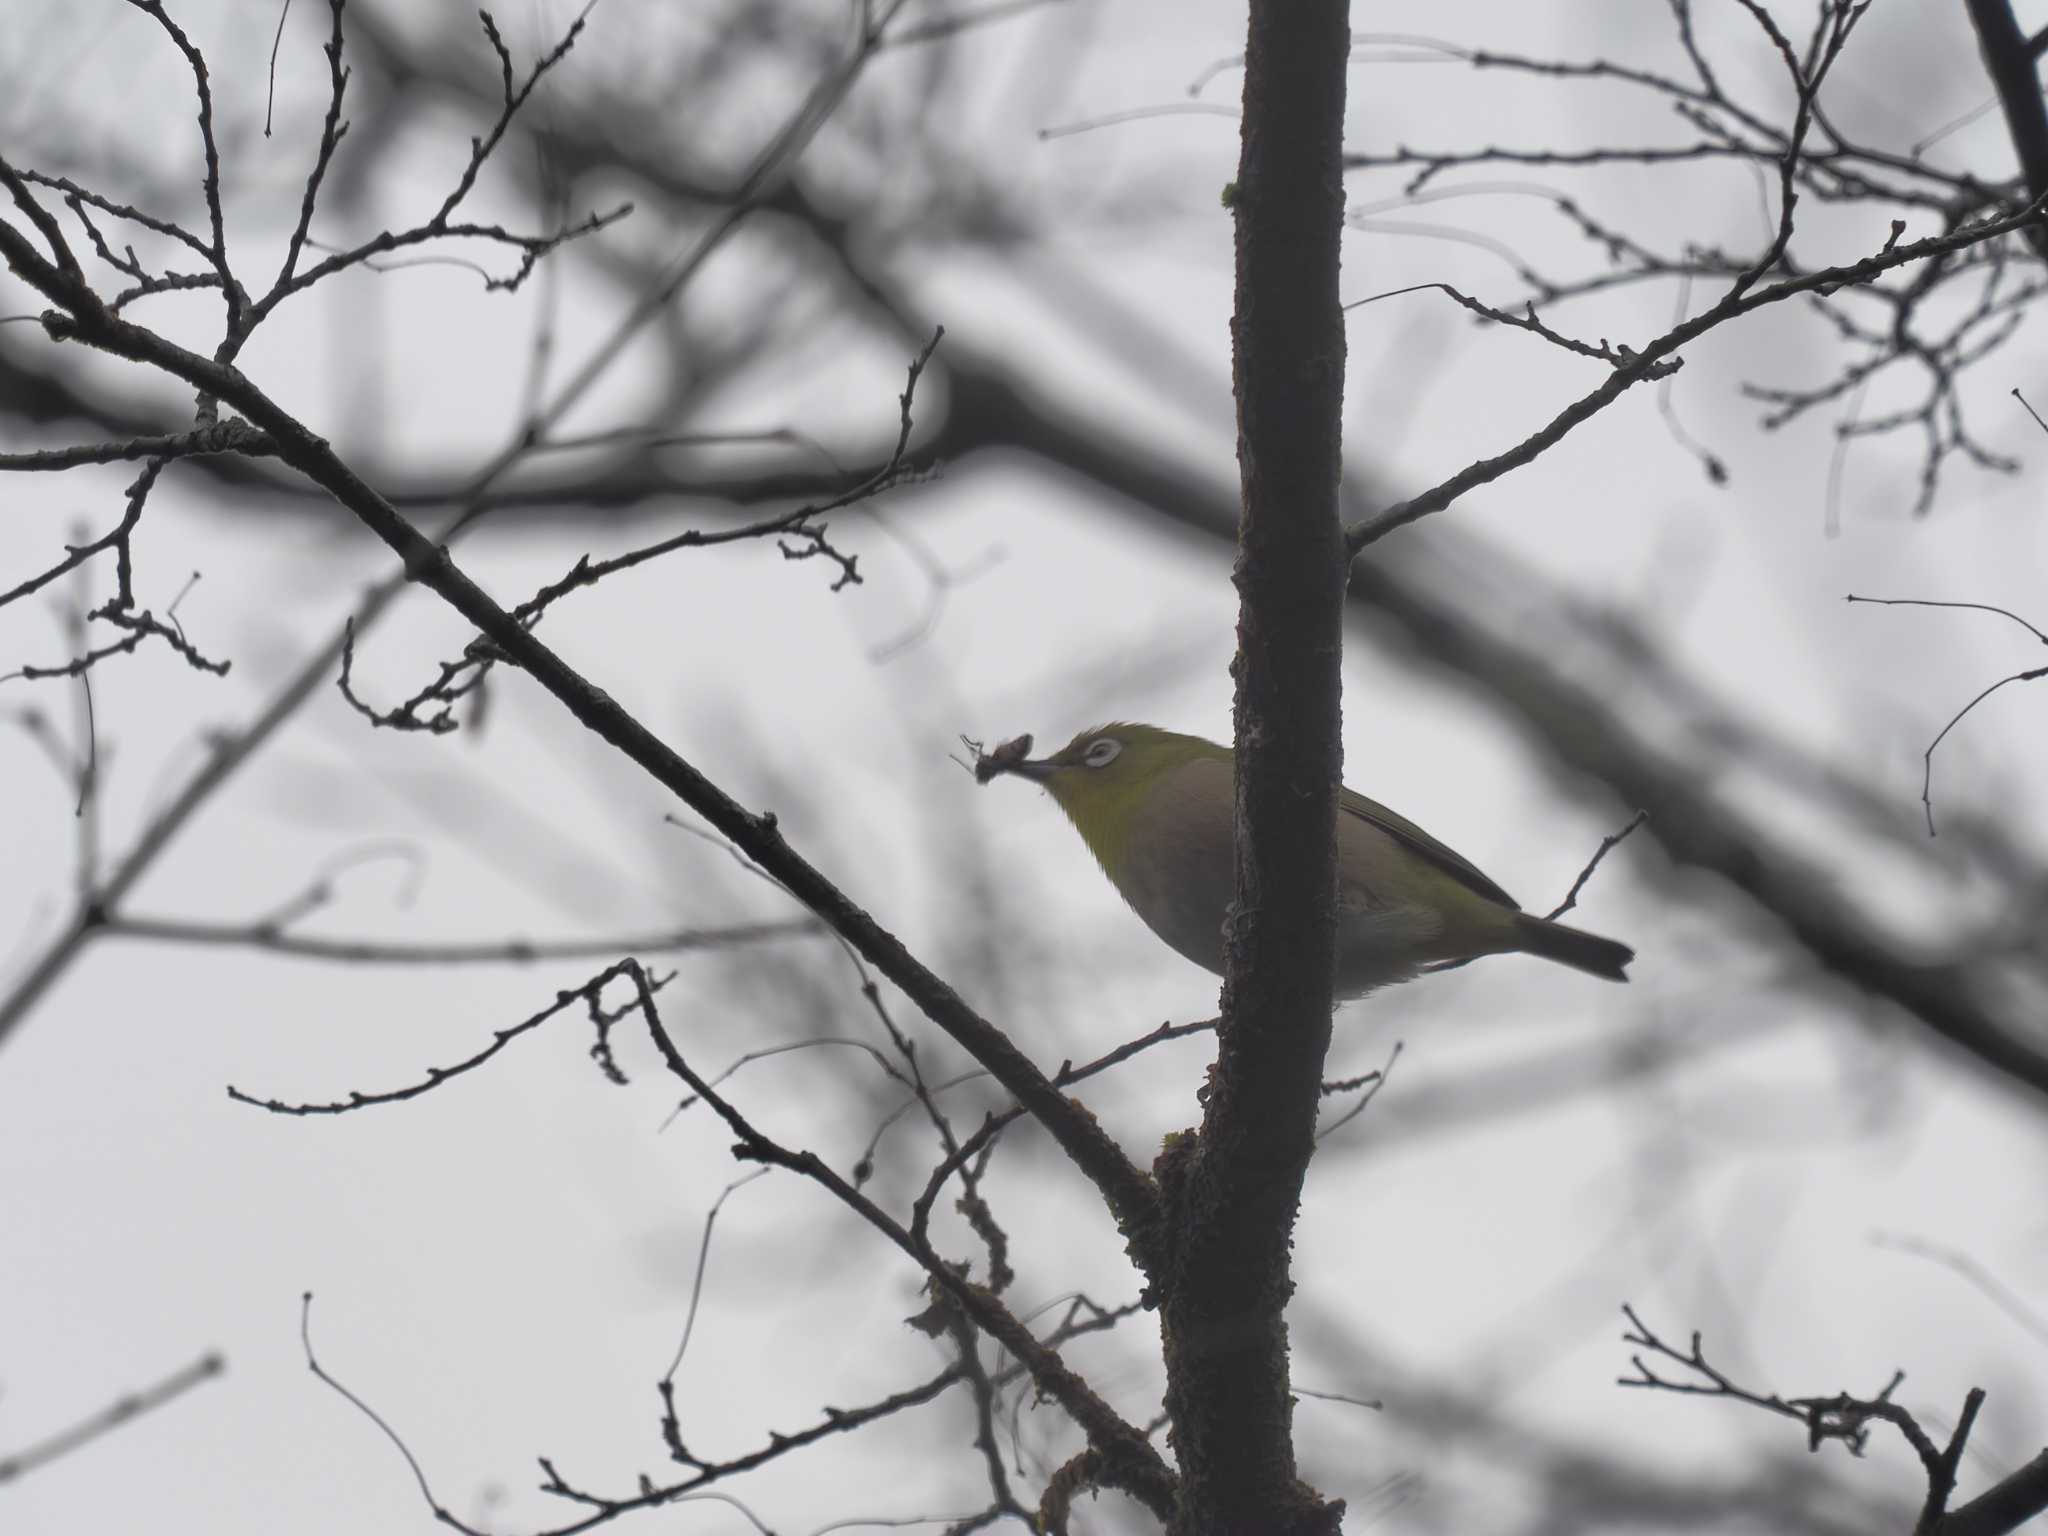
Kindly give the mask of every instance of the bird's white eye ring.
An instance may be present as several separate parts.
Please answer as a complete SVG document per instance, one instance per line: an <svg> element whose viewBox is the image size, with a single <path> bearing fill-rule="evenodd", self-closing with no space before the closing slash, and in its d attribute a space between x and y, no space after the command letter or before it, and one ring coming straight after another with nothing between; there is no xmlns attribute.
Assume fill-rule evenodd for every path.
<svg viewBox="0 0 2048 1536"><path fill-rule="evenodd" d="M1097 738L1090 744L1085 753L1083 759L1085 765L1092 768L1099 768L1105 766L1119 755L1122 745L1113 738Z"/></svg>

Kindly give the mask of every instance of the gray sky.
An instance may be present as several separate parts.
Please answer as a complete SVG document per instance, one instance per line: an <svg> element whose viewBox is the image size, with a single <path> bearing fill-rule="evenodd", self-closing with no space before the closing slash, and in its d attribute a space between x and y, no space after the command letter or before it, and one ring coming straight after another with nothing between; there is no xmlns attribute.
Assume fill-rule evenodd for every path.
<svg viewBox="0 0 2048 1536"><path fill-rule="evenodd" d="M391 970L120 940L91 947L0 1052L0 1455L217 1348L227 1377L0 1492L5 1530L426 1531L433 1523L399 1455L303 1366L298 1297L309 1288L321 1361L399 1429L451 1509L508 1533L560 1521L532 1458L609 1491L663 1465L653 1384L682 1334L705 1213L737 1169L712 1118L682 1115L643 1039L623 1044L624 1090L590 1068L587 1027L565 1017L424 1100L324 1120L271 1117L223 1091L315 1101L400 1085L469 1054L602 962ZM1973 1383L1990 1389L1971 1477L2024 1461L2044 1438L2034 1337L1945 1265L1874 1241L1901 1234L1966 1256L2048 1311L2039 1107L1794 967L1775 933L1635 839L1580 898L1579 918L1642 953L1626 992L1522 959L1490 961L1347 1008L1331 1070L1361 1074L1404 1045L1388 1092L1313 1165L1299 1239L1298 1386L1389 1401L1387 1413L1306 1400L1296 1414L1308 1468L1367 1527L1520 1531L1531 1461L1579 1445L1671 1477L1728 1477L1801 1450L1798 1429L1729 1407L1621 1392L1620 1301L1766 1391L1875 1391L1900 1367L1911 1406L1944 1424ZM1051 1066L1214 1008L1214 980L1161 949L1123 907L1049 801L1015 780L981 790L948 759L958 734L1055 740L1104 717L1226 734L1234 604L1226 553L1124 517L1025 461L976 460L836 522L868 580L835 595L826 570L753 545L661 560L551 612L545 637L748 806L775 809L794 842ZM1642 388L1548 455L1437 520L1645 628L1699 687L1918 815L1921 749L1978 687L2039 657L1994 617L1849 607L1846 592L2006 603L2040 623L2038 480L1951 468L1932 517L1910 518L1919 460L1910 437L1860 441L1839 468L1839 532L1828 531L1834 416L1765 434L1741 381L1814 382L1831 366L1827 333L1788 307L1689 349L1670 403L1732 475L1713 487ZM1171 114L1043 140L1037 131L1169 102L1242 43L1234 6L1051 5L970 39L927 109L930 135L1039 232L1020 255L937 234L902 251L895 275L958 343L1022 360L1044 389L1229 477L1230 120ZM486 728L440 740L372 732L325 688L137 889L135 912L242 923L358 852L306 932L405 939L599 936L792 915L780 894L664 820L665 798L516 675L498 678ZM298 505L224 510L198 475L173 469L137 537L139 598L162 609L198 569L178 618L233 674L203 679L154 646L94 674L106 846L124 847L196 759L207 726L245 719L389 566L381 546ZM742 1189L722 1213L680 1387L690 1446L724 1456L940 1369L911 1267L810 1187L779 1174ZM285 311L241 365L364 464L462 472L494 453L515 418L544 288L493 296L457 266L336 282ZM1501 717L1357 632L1345 661L1347 780L1424 824L1541 910L1632 808L1558 778ZM1354 473L1413 489L1521 439L1598 373L1420 292L1350 312L1348 449ZM145 17L97 3L38 6L16 35L41 39L0 124L8 155L127 194L154 168L196 214L187 78ZM835 319L835 295L743 232L683 300L701 346L781 279L780 330L692 426L798 429L852 455L891 434L907 352ZM1385 59L1373 45L1354 72L1354 145L1609 142L1668 135L1668 114L1624 93ZM271 10L177 6L213 64L235 188L230 222L254 272L274 266L323 102L322 7L295 9L280 53L276 138L259 136ZM972 1510L985 1500L963 1407L951 1401L730 1485L775 1530ZM678 961L667 1014L703 1066L809 1034L876 1038L851 968L818 939ZM1383 226L1455 224L1509 238L1525 259L1588 267L1583 244L1517 174L1484 195L1373 214L1345 245L1347 299L1434 280L1507 304L1515 275L1494 251ZM1985 98L1968 32L1937 6L1875 14L1833 97L1845 126L1910 143ZM989 1184L1023 1259L1015 1304L1135 1295L1112 1226L1038 1141L1019 1136ZM49 942L74 883L72 798L26 731L1 731L0 976ZM1857 839L1739 769L1723 785L1840 881L1842 899L1939 939L1984 897L1925 850ZM1961 727L1937 759L1937 805L1995 818L2019 850L2042 854L2048 710L2016 688ZM1361 26L1556 55L1675 59L1661 8L1376 6ZM894 1100L857 1052L827 1046L750 1066L735 1086L764 1124L848 1167ZM1649 242L1758 240L1757 188L1730 168L1571 184ZM482 529L460 557L508 603L596 552L700 514L669 503L622 527ZM621 311L618 258L681 248L688 232L636 218L561 262L554 377L566 376ZM75 522L108 524L131 469L10 479L0 572L47 564ZM705 22L632 0L604 0L558 89L637 88ZM1136 1158L1195 1118L1200 1041L1165 1048L1087 1095ZM453 110L411 119L356 219L403 223L438 199L477 125ZM358 686L400 698L468 635L419 593L364 644ZM2040 373L2031 329L1964 385L1978 432L2031 462L2039 433L2007 395ZM1127 1415L1149 1418L1160 1386L1145 1318L1075 1356ZM630 349L568 425L584 431L641 420L662 384L660 354ZM1676 295L1662 284L1570 309L1576 334L1639 338L1664 329ZM1909 1453L1881 1435L1866 1466L1830 1451L1798 1467L1876 1497L1918 1487ZM1421 1402L1455 1388L1502 1417L1513 1451L1431 1438ZM65 654L53 603L0 610L0 668ZM885 121L921 66L908 52L883 58L851 99L852 122ZM1768 55L1716 15L1727 79L1781 109ZM933 1158L908 1120L885 1140L877 1188L903 1202ZM787 80L715 119L736 161L772 129ZM1076 1442L1053 1408L1021 1416L1030 1489ZM1995 114L1942 143L1950 163L2008 170ZM77 690L15 680L0 699L71 729ZM570 15L551 0L501 18L522 61ZM1818 249L1853 258L1886 232L1817 209ZM730 1506L705 1502L630 1529L747 1530ZM146 319L210 346L208 303L158 300ZM1557 1098L1542 1088L1560 1060L1615 1082ZM492 217L530 212L487 171L478 200ZM1108 1499L1079 1513L1093 1530L1145 1527ZM860 146L831 129L810 152L822 171ZM1154 328L1173 352L1141 350L1110 312ZM596 182L572 189L577 212L633 192ZM1398 181L1353 179L1356 208L1396 195ZM868 191L915 200L926 165ZM24 325L4 345L40 361L52 349ZM0 315L37 307L7 278ZM1515 597L1474 589L1512 627Z"/></svg>

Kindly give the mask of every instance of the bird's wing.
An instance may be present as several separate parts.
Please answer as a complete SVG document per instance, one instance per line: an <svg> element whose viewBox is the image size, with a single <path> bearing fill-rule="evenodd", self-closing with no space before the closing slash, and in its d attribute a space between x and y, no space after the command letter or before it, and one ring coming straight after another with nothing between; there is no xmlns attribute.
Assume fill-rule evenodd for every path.
<svg viewBox="0 0 2048 1536"><path fill-rule="evenodd" d="M1481 896L1516 911L1520 908L1511 896L1466 859L1410 821L1382 805L1348 788L1341 788L1340 809L1382 830L1410 850Z"/></svg>

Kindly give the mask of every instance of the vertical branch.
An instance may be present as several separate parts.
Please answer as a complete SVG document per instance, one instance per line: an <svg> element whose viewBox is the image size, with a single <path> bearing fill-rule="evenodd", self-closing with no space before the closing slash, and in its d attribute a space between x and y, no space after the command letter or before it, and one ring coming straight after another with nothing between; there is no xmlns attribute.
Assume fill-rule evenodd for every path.
<svg viewBox="0 0 2048 1536"><path fill-rule="evenodd" d="M76 827L76 894L81 907L90 907L96 900L101 864L100 842L99 749L90 670L79 671L76 681L73 733L77 797L74 812ZM81 567L78 603L65 616L66 644L72 655L84 655L89 650L85 619L90 605L89 578Z"/></svg>
<svg viewBox="0 0 2048 1536"><path fill-rule="evenodd" d="M1251 0L1240 165L1234 200L1237 241L1234 365L1243 501L1235 581L1242 598L1236 676L1236 906L1231 920L1218 1056L1200 1136L1181 1138L1162 1159L1161 1176L1174 1202L1173 1267L1162 1297L1173 1440L1184 1474L1176 1532L1334 1532L1342 1512L1295 1478L1285 1322L1290 1236L1309 1157L1332 1008L1335 798L1340 780L1340 625L1346 560L1338 509L1344 345L1338 290L1343 115L1349 38L1345 0Z"/></svg>
<svg viewBox="0 0 2048 1536"><path fill-rule="evenodd" d="M2038 73L2039 50L2022 32L2009 0L1965 0L1986 67L2000 102L2010 137L2026 181L2029 202L2048 192L2048 111L2044 109ZM2048 235L2038 226L2027 231L2027 237L2037 252L2048 253Z"/></svg>

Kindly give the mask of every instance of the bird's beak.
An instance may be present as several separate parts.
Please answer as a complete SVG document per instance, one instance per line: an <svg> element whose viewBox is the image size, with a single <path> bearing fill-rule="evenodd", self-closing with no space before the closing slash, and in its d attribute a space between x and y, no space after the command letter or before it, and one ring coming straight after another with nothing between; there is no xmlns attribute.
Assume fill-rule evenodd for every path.
<svg viewBox="0 0 2048 1536"><path fill-rule="evenodd" d="M1031 759L1026 756L1032 745L1032 736L1025 734L1004 742L984 753L978 749L974 770L977 781L986 784L999 774L1010 773L1041 783L1051 776L1055 766L1050 760Z"/></svg>

